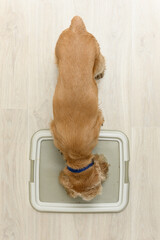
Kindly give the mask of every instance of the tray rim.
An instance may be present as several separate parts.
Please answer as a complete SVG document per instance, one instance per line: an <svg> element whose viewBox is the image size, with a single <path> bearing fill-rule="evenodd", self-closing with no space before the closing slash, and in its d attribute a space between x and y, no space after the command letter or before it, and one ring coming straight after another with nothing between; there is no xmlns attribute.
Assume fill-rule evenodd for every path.
<svg viewBox="0 0 160 240"><path fill-rule="evenodd" d="M33 134L31 139L30 152L31 168L32 166L31 172L31 176L29 184L30 200L32 207L38 211L43 212L101 212L119 212L123 210L127 206L129 198L129 176L128 172L129 152L129 142L127 136L123 132L114 130L100 130L99 140L105 140L109 139L111 140L118 141L120 145L120 183L119 198L118 202L114 203L82 203L84 204L78 203L55 203L41 202L39 199L39 153L38 149L40 149L40 144L42 140L54 139L49 129L41 129ZM38 181L35 180L38 175ZM127 181L125 180L127 175Z"/></svg>

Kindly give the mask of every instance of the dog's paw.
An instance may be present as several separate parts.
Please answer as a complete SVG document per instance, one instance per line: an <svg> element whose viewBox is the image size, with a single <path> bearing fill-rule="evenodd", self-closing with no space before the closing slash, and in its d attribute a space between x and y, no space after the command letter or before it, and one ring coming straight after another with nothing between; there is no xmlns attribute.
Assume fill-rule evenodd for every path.
<svg viewBox="0 0 160 240"><path fill-rule="evenodd" d="M95 76L95 79L98 80L102 78L103 78L104 74L104 70L103 72Z"/></svg>
<svg viewBox="0 0 160 240"><path fill-rule="evenodd" d="M101 125L102 126L103 126L105 119L104 121L104 117L103 116L103 121Z"/></svg>
<svg viewBox="0 0 160 240"><path fill-rule="evenodd" d="M58 149L57 149L62 156L64 154Z"/></svg>

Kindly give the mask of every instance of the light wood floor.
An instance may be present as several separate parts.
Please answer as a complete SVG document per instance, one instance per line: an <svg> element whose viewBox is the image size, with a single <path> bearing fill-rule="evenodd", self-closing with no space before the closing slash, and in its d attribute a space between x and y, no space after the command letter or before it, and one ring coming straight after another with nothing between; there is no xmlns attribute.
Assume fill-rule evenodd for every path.
<svg viewBox="0 0 160 240"><path fill-rule="evenodd" d="M160 235L160 2L155 0L49 0L0 0L0 7L0 240L116 240L160 240ZM95 35L107 60L107 70L104 78L99 82L99 95L104 110L105 122L103 129L118 129L123 131L128 135L130 142L130 153L131 157L130 166L130 199L128 207L122 212L117 214L67 214L41 213L37 212L30 207L28 192L29 170L29 145L32 134L39 129L48 128L52 115L52 98L56 82L57 71L54 62L54 48L57 39L62 30L69 26L71 18L75 15L80 15L84 20L88 30Z"/></svg>

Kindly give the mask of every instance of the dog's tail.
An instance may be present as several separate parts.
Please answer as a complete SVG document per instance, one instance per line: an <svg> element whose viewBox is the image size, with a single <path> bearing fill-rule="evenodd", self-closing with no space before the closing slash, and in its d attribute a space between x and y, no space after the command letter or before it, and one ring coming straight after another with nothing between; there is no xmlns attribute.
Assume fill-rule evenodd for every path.
<svg viewBox="0 0 160 240"><path fill-rule="evenodd" d="M73 32L81 32L86 31L86 28L84 23L81 17L77 16L76 16L72 18L70 28Z"/></svg>

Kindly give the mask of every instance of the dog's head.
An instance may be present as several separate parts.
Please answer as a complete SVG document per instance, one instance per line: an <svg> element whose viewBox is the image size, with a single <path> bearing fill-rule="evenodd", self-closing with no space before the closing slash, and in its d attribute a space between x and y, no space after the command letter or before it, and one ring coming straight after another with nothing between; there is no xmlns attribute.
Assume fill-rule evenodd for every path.
<svg viewBox="0 0 160 240"><path fill-rule="evenodd" d="M93 166L82 172L78 173L74 173L69 171L67 167L64 168L61 172L59 178L60 182L64 187L69 195L74 198L79 197L80 197L84 200L89 201L93 199L96 195L101 194L102 188L101 182L104 181L107 175L108 169L108 165L103 155L96 155L98 154L94 155L94 162Z"/></svg>

